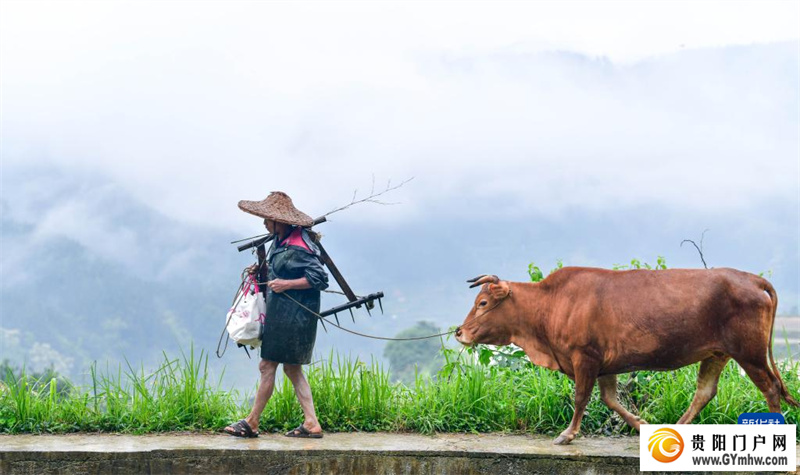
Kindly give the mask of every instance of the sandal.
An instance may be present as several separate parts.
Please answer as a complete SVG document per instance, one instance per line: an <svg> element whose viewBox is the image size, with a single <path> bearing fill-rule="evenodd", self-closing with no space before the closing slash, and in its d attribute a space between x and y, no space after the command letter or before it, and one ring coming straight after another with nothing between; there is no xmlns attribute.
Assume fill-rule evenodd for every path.
<svg viewBox="0 0 800 475"><path fill-rule="evenodd" d="M298 427L290 431L285 434L286 437L305 438L323 438L323 434L320 432L311 432L302 425L301 423Z"/></svg>
<svg viewBox="0 0 800 475"><path fill-rule="evenodd" d="M248 438L255 438L259 436L258 432L253 431L249 424L243 419L225 428L224 427L223 431L230 435L237 437Z"/></svg>

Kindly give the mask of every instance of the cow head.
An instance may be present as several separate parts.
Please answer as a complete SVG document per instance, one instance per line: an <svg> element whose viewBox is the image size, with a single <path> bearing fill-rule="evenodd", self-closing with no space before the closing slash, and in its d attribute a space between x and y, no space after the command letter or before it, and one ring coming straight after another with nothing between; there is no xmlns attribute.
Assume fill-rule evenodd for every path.
<svg viewBox="0 0 800 475"><path fill-rule="evenodd" d="M468 280L472 284L470 288L481 286L480 291L471 310L463 323L456 331L455 336L456 340L465 345L470 346L479 343L498 345L506 345L511 343L511 325L508 319L511 306L507 304L501 305L511 294L511 289L508 282L499 280L497 276L484 275Z"/></svg>

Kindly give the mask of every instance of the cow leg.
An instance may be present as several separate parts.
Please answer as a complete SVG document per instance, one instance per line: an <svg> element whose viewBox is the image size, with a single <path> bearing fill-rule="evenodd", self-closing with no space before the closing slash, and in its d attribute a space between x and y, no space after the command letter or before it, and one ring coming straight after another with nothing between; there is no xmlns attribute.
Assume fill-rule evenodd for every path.
<svg viewBox="0 0 800 475"><path fill-rule="evenodd" d="M700 367L697 382L697 388L694 397L690 406L676 424L689 424L715 396L717 392L718 383L721 373L730 357L726 355L720 357L716 356L710 357L702 361Z"/></svg>
<svg viewBox="0 0 800 475"><path fill-rule="evenodd" d="M598 378L598 384L601 394L601 398L606 405L612 410L618 413L628 425L639 431L641 423L647 423L639 417L634 415L625 409L619 402L617 396L617 375L606 375Z"/></svg>
<svg viewBox="0 0 800 475"><path fill-rule="evenodd" d="M580 365L573 365L576 369L575 379L575 408L572 420L569 426L552 442L556 445L565 445L570 443L579 433L581 421L590 398L593 387L597 377L596 372L580 368Z"/></svg>
<svg viewBox="0 0 800 475"><path fill-rule="evenodd" d="M737 361L757 387L764 395L767 401L769 411L777 413L781 412L781 407L780 402L782 385L779 379L770 369L764 356L763 361L755 364L745 361Z"/></svg>

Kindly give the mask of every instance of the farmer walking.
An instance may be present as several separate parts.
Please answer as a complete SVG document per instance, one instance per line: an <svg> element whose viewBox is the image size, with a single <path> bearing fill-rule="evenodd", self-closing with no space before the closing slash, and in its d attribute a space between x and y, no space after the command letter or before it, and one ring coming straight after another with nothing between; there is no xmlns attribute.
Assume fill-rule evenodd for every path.
<svg viewBox="0 0 800 475"><path fill-rule="evenodd" d="M261 349L261 360L259 364L260 380L252 410L247 417L225 428L226 433L239 437L257 437L260 417L273 392L278 365L282 363L284 371L290 380L304 414L304 422L284 435L289 437L320 438L324 435L316 415L310 386L302 371L302 365L310 363L315 342L318 319L316 315L320 310L320 291L328 287L328 278L320 260L320 250L305 228L313 226L312 218L295 208L290 197L282 192L273 192L263 201L241 201L237 204L241 210L262 218L269 233L275 236L266 258L267 269L262 269L257 265L249 267L248 272L259 274L259 280L267 279L266 299L267 307Z"/></svg>

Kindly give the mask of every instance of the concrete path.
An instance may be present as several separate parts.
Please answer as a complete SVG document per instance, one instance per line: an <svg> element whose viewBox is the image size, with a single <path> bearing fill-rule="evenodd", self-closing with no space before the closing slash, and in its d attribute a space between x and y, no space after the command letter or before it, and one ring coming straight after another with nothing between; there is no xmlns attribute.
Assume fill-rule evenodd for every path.
<svg viewBox="0 0 800 475"><path fill-rule="evenodd" d="M638 458L638 437L579 438L569 446L552 446L552 438L539 436L492 434L439 434L430 436L415 434L393 433L363 433L328 433L321 439L298 439L285 437L281 434L265 434L253 439L242 439L223 434L171 433L156 435L73 434L63 435L0 435L1 452L33 451L38 452L145 452L155 450L212 450L327 451L390 452L423 453L430 452L465 453L489 453L602 457Z"/></svg>
<svg viewBox="0 0 800 475"><path fill-rule="evenodd" d="M380 433L356 433L326 434L322 440L288 438L278 434L267 434L255 439L241 439L222 434L171 433L145 436L99 434L0 436L0 473L252 473L257 472L310 474L321 473L383 473L387 474L446 473L582 473L623 474L639 472L638 437L581 437L568 446L553 446L549 437L495 434L441 434L429 436L414 434Z"/></svg>

